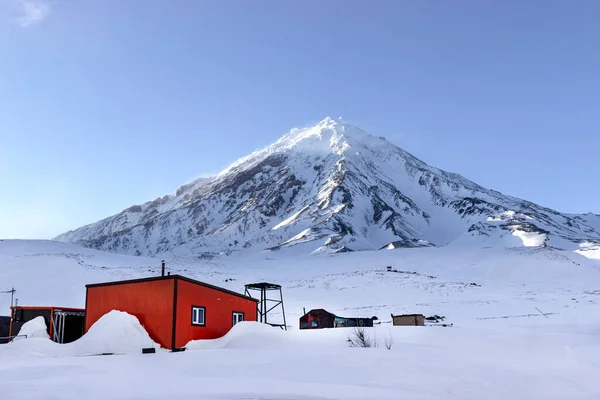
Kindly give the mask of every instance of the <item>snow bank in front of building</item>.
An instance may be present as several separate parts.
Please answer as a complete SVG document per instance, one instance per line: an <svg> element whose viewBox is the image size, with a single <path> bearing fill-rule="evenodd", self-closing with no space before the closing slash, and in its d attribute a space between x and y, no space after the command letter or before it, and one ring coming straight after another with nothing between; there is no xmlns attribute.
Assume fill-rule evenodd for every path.
<svg viewBox="0 0 600 400"><path fill-rule="evenodd" d="M251 321L238 322L225 336L217 339L207 340L197 340L191 341L185 346L187 350L200 350L230 348L264 348L285 347L291 343L291 334L277 327L273 327L267 324Z"/></svg>
<svg viewBox="0 0 600 400"><path fill-rule="evenodd" d="M97 322L93 324L85 335L73 344L79 347L82 352L87 352L92 354L113 353L117 354L136 353L141 353L141 349L151 347L158 349L160 345L153 341L145 329L136 317L125 312L113 310L101 317Z"/></svg>
<svg viewBox="0 0 600 400"><path fill-rule="evenodd" d="M28 355L52 357L62 357L107 354L141 354L141 348L153 347L160 350L160 345L152 340L149 335L136 317L125 312L113 310L100 318L89 330L85 335L75 342L64 344L59 344L52 341L47 337L34 337L29 340L15 340L8 345L12 351L17 351Z"/></svg>
<svg viewBox="0 0 600 400"><path fill-rule="evenodd" d="M237 324L224 336L219 339L190 341L186 346L186 350L205 350L229 348L252 349L269 348L306 347L345 348L349 346L348 339L354 336L354 328L319 329L307 330L293 330L285 331L278 327L273 327L267 324L251 321L244 321ZM365 328L366 335L370 338L375 338L382 343L391 330L383 331L376 328ZM406 331L398 331L399 340L406 336ZM413 332L411 336L418 335L421 332Z"/></svg>
<svg viewBox="0 0 600 400"><path fill-rule="evenodd" d="M23 324L17 335L22 337L16 338L19 339L25 338L27 339L36 338L40 338L49 339L48 330L47 326L43 317L39 316Z"/></svg>

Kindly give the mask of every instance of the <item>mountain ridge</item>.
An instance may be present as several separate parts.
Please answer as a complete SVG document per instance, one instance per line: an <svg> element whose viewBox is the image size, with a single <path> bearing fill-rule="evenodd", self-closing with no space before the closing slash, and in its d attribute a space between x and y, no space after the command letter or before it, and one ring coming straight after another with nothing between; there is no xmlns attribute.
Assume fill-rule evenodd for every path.
<svg viewBox="0 0 600 400"><path fill-rule="evenodd" d="M132 206L115 215L58 236L55 240L81 244L88 247L134 255L179 254L244 253L295 248L300 252L331 252L379 249L391 245L402 247L458 244L512 246L550 246L572 250L600 246L600 216L593 214L565 214L537 204L485 188L460 175L431 166L381 137L372 136L358 127L328 117L312 127L291 130L274 143L237 160L214 177L200 178L181 186L173 193L143 204Z"/></svg>

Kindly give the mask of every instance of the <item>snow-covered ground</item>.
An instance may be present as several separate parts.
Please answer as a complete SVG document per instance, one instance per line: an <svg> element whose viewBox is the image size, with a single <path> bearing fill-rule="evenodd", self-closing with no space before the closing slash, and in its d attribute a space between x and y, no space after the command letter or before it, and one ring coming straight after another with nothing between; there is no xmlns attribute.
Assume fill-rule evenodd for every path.
<svg viewBox="0 0 600 400"><path fill-rule="evenodd" d="M170 271L242 292L245 283L264 280L282 284L289 332L254 323L241 324L223 339L190 344L188 352L140 355L143 344L126 337L143 337L143 332L122 335L98 333L94 341L84 336L78 344L60 346L38 337L0 346L0 399L291 399L483 399L599 399L600 393L594 378L600 375L600 268L598 262L572 252L563 252L547 248L476 249L457 246L441 248L415 248L325 255L299 256L285 253L285 249L244 258L184 259L166 260ZM20 305L46 304L84 307L86 283L159 274L161 260L108 254L63 243L36 241L0 241L0 291L15 286ZM378 324L367 333L380 339L378 348L350 348L346 341L352 329L298 331L298 321L303 309L323 308L343 316L378 317ZM451 327L391 327L390 314L406 313L444 316ZM88 354L120 346L122 355L92 356ZM0 313L7 314L10 296L0 297ZM391 351L384 346L391 336L393 343ZM397 272L386 272L389 265Z"/></svg>
<svg viewBox="0 0 600 400"><path fill-rule="evenodd" d="M497 327L407 328L375 328L382 343L379 348L348 348L345 342L349 330L341 329L312 332L284 332L271 327L238 326L227 336L235 336L225 344L178 353L168 353L80 357L41 357L10 350L12 345L0 346L0 384L3 399L263 399L483 399L597 399L600 393L596 380L600 371L598 363L598 329L563 331L552 322L545 321L535 327L517 327L502 330ZM393 336L392 348L388 351L383 342L391 331Z"/></svg>

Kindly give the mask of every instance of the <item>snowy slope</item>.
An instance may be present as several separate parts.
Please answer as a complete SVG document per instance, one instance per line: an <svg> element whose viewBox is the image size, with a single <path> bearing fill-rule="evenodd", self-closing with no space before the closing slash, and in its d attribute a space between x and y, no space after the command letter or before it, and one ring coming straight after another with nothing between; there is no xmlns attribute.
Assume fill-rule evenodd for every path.
<svg viewBox="0 0 600 400"><path fill-rule="evenodd" d="M549 312L566 312L565 306L574 310L590 305L597 306L599 300L600 264L576 253L547 248L481 248L477 249L449 246L373 251L298 256L293 253L261 253L243 258L219 256L209 260L196 257L167 258L167 270L242 293L244 284L257 281L269 281L282 284L289 321L295 326L304 306L308 309L325 307L334 313L386 317L391 313L419 311L428 314L447 315L454 322L474 323L477 317L534 312L533 305L540 305ZM0 241L0 283L8 289L14 286L17 290L17 297L22 305L51 304L60 306L85 307L85 284L160 275L160 259L128 256L91 250L75 245L49 241ZM3 295L0 299L0 313L7 314L11 296ZM387 266L391 266L399 272L386 272Z"/></svg>
<svg viewBox="0 0 600 400"><path fill-rule="evenodd" d="M85 284L90 283L153 275L160 272L160 263L153 259L112 254L86 248L76 245L50 241L14 240L0 240L0 291L7 290L13 287L17 290L16 297L21 305L52 305L66 307L85 307ZM10 295L0 295L0 315L9 315Z"/></svg>
<svg viewBox="0 0 600 400"><path fill-rule="evenodd" d="M189 352L140 355L140 347L150 345L142 330L124 335L113 325L106 326L102 335L92 335L65 347L31 338L0 347L0 386L5 399L48 398L48 392L61 399L139 398L210 399L444 399L598 399L600 391L593 379L600 374L600 346L597 310L600 303L600 263L578 254L546 247L500 248L446 246L299 256L287 251L259 253L241 258L228 256L167 258L168 270L241 292L245 283L263 280L282 284L289 332L242 325L222 339L191 344ZM159 274L160 259L106 253L74 245L48 241L0 241L0 285L16 288L20 304L85 305L85 283ZM380 348L366 349L349 348L346 341L352 330L336 329L309 332L297 330L302 309L323 308L342 316L377 317L379 323L367 333L379 338ZM453 327L390 327L390 315L405 312L443 315ZM132 354L124 356L84 357L109 350ZM8 311L9 296L0 297L0 315ZM384 342L393 337L393 348L388 352ZM281 315L274 314L271 321L281 320ZM386 272L389 265L396 272Z"/></svg>
<svg viewBox="0 0 600 400"><path fill-rule="evenodd" d="M444 246L453 243L478 247L549 246L576 251L583 242L593 246L600 244L600 216L565 214L479 186L461 176L432 167L382 138L373 136L352 125L327 118L315 126L291 131L272 145L239 160L213 178L198 180L180 188L175 193L141 205L133 206L116 215L59 236L55 240L77 243L93 248L134 255L154 255L164 253L178 255L230 253L250 254L265 250L274 251L292 247L300 254L378 249L386 247L420 247L430 245ZM596 256L594 251L581 254Z"/></svg>

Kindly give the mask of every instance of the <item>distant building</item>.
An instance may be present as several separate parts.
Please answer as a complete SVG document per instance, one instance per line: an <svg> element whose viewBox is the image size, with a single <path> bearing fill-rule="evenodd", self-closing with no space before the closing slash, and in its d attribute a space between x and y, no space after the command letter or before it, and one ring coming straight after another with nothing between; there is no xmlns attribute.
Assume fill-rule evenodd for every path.
<svg viewBox="0 0 600 400"><path fill-rule="evenodd" d="M425 317L421 314L411 314L395 315L391 314L392 320L394 326L424 326Z"/></svg>
<svg viewBox="0 0 600 400"><path fill-rule="evenodd" d="M300 329L315 329L330 328L353 327L373 327L373 320L377 320L377 317L366 318L346 317L341 317L322 309L314 309L299 318Z"/></svg>

